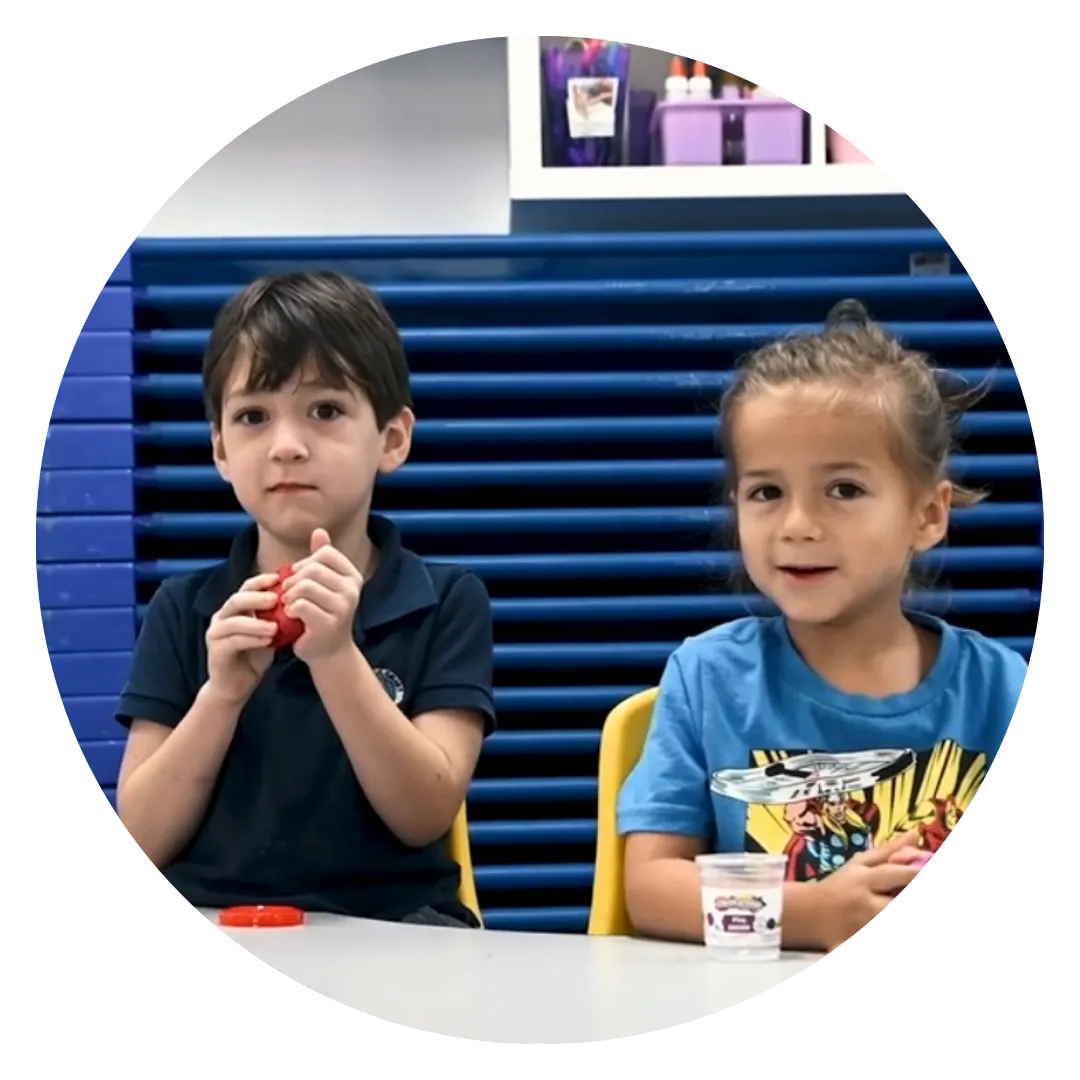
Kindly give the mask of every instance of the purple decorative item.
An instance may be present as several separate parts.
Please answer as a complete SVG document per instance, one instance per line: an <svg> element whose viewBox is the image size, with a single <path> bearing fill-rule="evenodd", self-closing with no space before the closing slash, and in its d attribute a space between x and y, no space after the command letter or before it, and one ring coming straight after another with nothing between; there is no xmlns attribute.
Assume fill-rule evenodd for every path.
<svg viewBox="0 0 1080 1080"><path fill-rule="evenodd" d="M634 166L646 166L651 164L651 143L652 121L657 102L657 93L647 90L631 90L629 97L629 132L627 158L627 164Z"/></svg>
<svg viewBox="0 0 1080 1080"><path fill-rule="evenodd" d="M541 55L543 101L546 124L545 165L587 167L621 165L626 134L630 49L624 44L592 40L570 42L565 46L545 47Z"/></svg>

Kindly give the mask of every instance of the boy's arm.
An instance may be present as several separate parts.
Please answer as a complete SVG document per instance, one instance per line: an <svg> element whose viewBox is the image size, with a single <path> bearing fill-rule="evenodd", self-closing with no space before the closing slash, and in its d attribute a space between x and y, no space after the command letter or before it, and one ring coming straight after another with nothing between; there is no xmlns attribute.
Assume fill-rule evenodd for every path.
<svg viewBox="0 0 1080 1080"><path fill-rule="evenodd" d="M135 646L131 672L118 704L117 717L129 730L117 785L117 808L120 819L144 852L159 869L167 865L192 835L206 807L207 799L236 722L204 693L194 694L183 669L181 637L182 617L168 582L157 591L148 609Z"/></svg>
<svg viewBox="0 0 1080 1080"><path fill-rule="evenodd" d="M309 660L313 681L340 738L356 776L372 806L395 835L408 845L422 847L447 834L464 800L476 766L486 728L494 723L492 692L493 647L490 602L481 581L468 574L457 581L444 600L429 645L429 659L415 694L411 719L394 704L356 644L337 653Z"/></svg>

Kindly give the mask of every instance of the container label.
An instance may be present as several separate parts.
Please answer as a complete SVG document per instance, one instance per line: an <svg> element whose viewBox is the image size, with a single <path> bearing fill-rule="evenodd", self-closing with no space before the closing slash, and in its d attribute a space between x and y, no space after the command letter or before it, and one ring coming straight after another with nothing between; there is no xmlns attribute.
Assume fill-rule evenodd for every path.
<svg viewBox="0 0 1080 1080"><path fill-rule="evenodd" d="M768 888L739 891L703 885L702 892L706 944L724 947L772 947L780 941L783 888Z"/></svg>

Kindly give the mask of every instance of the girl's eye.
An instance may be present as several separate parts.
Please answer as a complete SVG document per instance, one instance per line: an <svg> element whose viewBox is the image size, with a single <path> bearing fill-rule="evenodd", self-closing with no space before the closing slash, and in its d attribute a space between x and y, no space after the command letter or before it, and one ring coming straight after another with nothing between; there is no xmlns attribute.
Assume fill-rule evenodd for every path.
<svg viewBox="0 0 1080 1080"><path fill-rule="evenodd" d="M253 426L263 422L266 418L266 414L263 410L254 408L250 408L242 410L235 415L234 422L243 426Z"/></svg>
<svg viewBox="0 0 1080 1080"><path fill-rule="evenodd" d="M752 489L748 492L746 497L750 501L760 502L773 501L781 497L781 492L778 486L769 484L771 485L762 485Z"/></svg>
<svg viewBox="0 0 1080 1080"><path fill-rule="evenodd" d="M829 493L831 496L845 501L856 499L866 493L859 485L852 482L839 482L830 486Z"/></svg>
<svg viewBox="0 0 1080 1080"><path fill-rule="evenodd" d="M332 420L344 414L340 406L332 402L325 402L315 405L312 411L318 420Z"/></svg>

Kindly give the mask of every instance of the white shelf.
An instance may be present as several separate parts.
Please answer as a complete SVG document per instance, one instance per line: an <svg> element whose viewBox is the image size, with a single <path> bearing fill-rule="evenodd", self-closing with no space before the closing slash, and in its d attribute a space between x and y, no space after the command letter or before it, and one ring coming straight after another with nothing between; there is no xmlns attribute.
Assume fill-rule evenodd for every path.
<svg viewBox="0 0 1080 1080"><path fill-rule="evenodd" d="M740 198L902 194L900 190L877 166L866 164L839 165L713 166L577 168L527 168L510 165L510 194L512 200L622 200Z"/></svg>
<svg viewBox="0 0 1080 1080"><path fill-rule="evenodd" d="M512 37L508 41L509 120L510 124L510 197L512 201L647 200L785 197L900 195L904 192L874 164L825 164L825 124L811 118L811 164L770 166L654 166L550 168L543 167L539 37Z"/></svg>

